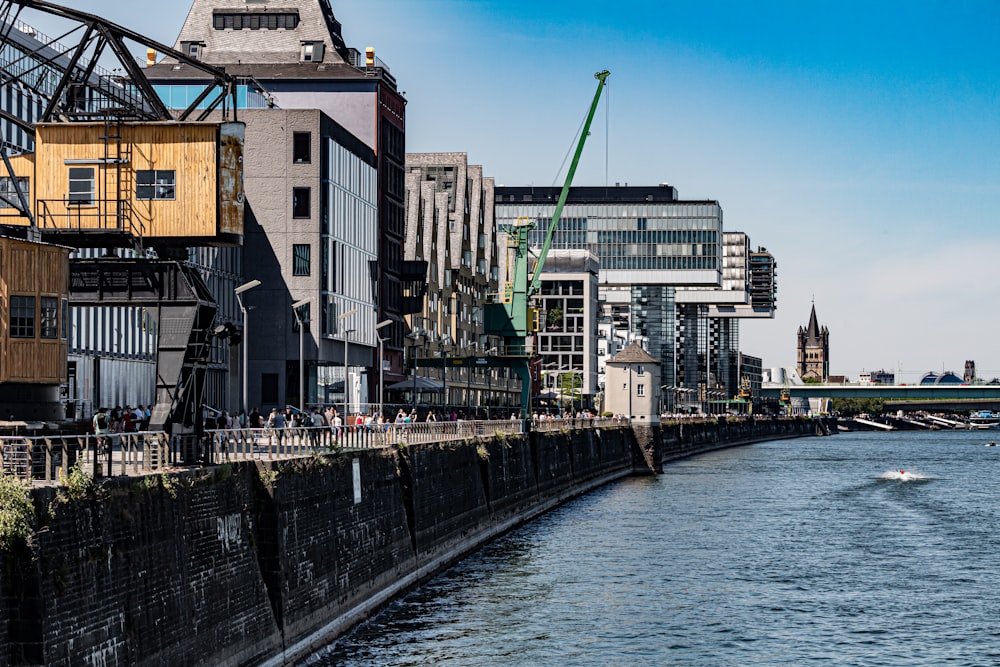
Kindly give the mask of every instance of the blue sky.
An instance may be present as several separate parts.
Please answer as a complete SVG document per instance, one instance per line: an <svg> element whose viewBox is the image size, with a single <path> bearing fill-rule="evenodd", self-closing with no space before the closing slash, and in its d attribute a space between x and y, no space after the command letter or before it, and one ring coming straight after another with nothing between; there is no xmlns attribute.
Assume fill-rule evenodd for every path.
<svg viewBox="0 0 1000 667"><path fill-rule="evenodd" d="M715 199L723 205L726 229L742 231L776 256L780 276L776 319L741 324L741 348L771 366L794 365L796 328L807 323L811 301L831 334L831 372L855 378L863 369L901 369L900 380L913 383L924 371L963 370L965 359L975 359L981 377L1000 376L998 293L1000 277L1000 3L994 1L782 2L680 2L636 0L627 3L551 0L331 0L349 46L374 46L406 93L409 152L462 151L504 185L562 183L558 172L595 89L594 71L610 69L609 87L575 181L579 185L672 183L684 199ZM142 4L128 0L81 0L67 3L172 45L189 8L187 0Z"/></svg>

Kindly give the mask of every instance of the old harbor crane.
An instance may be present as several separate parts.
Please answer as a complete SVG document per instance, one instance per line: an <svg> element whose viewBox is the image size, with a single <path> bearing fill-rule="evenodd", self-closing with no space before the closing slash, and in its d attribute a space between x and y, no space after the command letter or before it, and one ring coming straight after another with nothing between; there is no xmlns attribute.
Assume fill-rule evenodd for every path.
<svg viewBox="0 0 1000 667"><path fill-rule="evenodd" d="M501 363L514 369L521 381L521 419L530 417L532 382L530 368L533 351L528 349L527 340L529 335L538 329L538 315L532 303L540 288L542 271L577 169L603 89L611 72L604 70L594 74L598 85L591 104L542 246L532 267L529 249L529 232L535 228L537 220L521 218L508 230L508 265L507 279L497 302L487 304L484 312L486 334L503 337L505 353Z"/></svg>
<svg viewBox="0 0 1000 667"><path fill-rule="evenodd" d="M202 430L200 405L218 305L199 272L186 262L188 246L239 246L243 239L242 153L245 128L236 119L236 79L229 74L97 16L39 0L0 0L0 85L28 89L40 102L40 111L32 120L1 110L0 117L31 137L31 150L8 156L7 145L1 146L0 232L6 238L24 238L27 245L39 241L61 247L109 249L102 257L66 259L66 255L53 256L49 287L19 286L24 295L36 290L43 301L85 307L107 306L141 308L157 326L156 395L149 427L182 436L195 436ZM144 46L150 59L157 52L210 74L213 80L185 109L172 109L162 100L130 52L128 43ZM80 38L68 46L37 33L21 20L23 10L53 15L74 25L59 39ZM55 323L39 337L25 326L22 338L54 337L61 328L63 342L52 362L66 369L66 307L40 313ZM122 73L104 72L97 61L113 54ZM65 369L56 378L40 373L38 383L53 386L66 379ZM0 284L31 273L15 274L6 262ZM9 344L0 334L0 360L7 364ZM134 248L133 258L119 257L113 249ZM0 388L21 378L0 374ZM34 311L22 318L32 323ZM218 110L221 120L209 117Z"/></svg>

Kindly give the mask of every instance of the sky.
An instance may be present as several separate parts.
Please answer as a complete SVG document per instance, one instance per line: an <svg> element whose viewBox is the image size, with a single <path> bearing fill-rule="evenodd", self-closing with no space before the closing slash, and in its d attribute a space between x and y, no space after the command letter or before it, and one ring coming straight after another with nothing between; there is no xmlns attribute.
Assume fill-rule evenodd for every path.
<svg viewBox="0 0 1000 667"><path fill-rule="evenodd" d="M612 71L574 185L672 183L682 199L719 201L726 231L741 231L774 255L778 266L777 312L773 320L743 320L740 330L740 350L763 359L764 367L795 366L797 329L807 324L811 306L830 333L830 373L855 379L863 370L894 370L900 382L916 382L925 371L963 371L966 360L974 360L982 379L1000 376L1000 121L1000 2L908 0L814 2L763 0L757 2L640 0L619 4L588 0L330 0L347 44L360 50L372 45L406 94L408 152L464 152L500 185L561 185L560 170L596 88L595 71ZM146 3L129 0L62 0L63 5L93 13L172 46L191 4L186 0Z"/></svg>

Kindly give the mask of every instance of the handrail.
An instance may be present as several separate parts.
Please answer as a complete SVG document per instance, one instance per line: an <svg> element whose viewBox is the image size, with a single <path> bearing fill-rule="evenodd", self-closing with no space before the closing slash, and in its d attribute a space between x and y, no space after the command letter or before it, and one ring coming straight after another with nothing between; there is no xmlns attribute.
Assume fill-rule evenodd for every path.
<svg viewBox="0 0 1000 667"><path fill-rule="evenodd" d="M523 434L524 424L520 419L476 420L309 427L215 429L206 431L202 436L188 435L169 436L162 432L27 436L0 436L0 474L12 475L29 482L51 483L67 480L71 467L79 462L85 471L97 477L112 475L139 475L157 473L179 465L201 464L208 465L243 460L276 460L347 451L358 451L419 444L468 441L483 438ZM611 428L627 425L627 421L610 418L587 419L542 419L532 425L533 430L549 432L571 429Z"/></svg>
<svg viewBox="0 0 1000 667"><path fill-rule="evenodd" d="M137 229L132 220L135 216L131 202L126 199L109 198L101 199L94 198L85 203L72 202L68 197L60 199L37 199L38 208L37 223L40 229L75 231L126 231L125 221L127 221L130 233L141 236L144 229L144 225ZM54 204L60 204L63 209L53 212ZM60 224L60 220L65 220L66 224Z"/></svg>

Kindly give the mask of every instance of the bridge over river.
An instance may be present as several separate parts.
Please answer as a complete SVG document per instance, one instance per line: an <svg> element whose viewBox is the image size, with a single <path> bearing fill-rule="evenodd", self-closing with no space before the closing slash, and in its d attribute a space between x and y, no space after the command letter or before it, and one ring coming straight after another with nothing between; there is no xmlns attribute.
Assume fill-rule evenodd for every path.
<svg viewBox="0 0 1000 667"><path fill-rule="evenodd" d="M882 400L887 411L954 411L987 410L1000 411L1000 384L942 385L855 385L833 384L807 384L794 386L769 385L762 388L760 394L763 398L778 400L782 390L787 388L792 398L856 398Z"/></svg>

